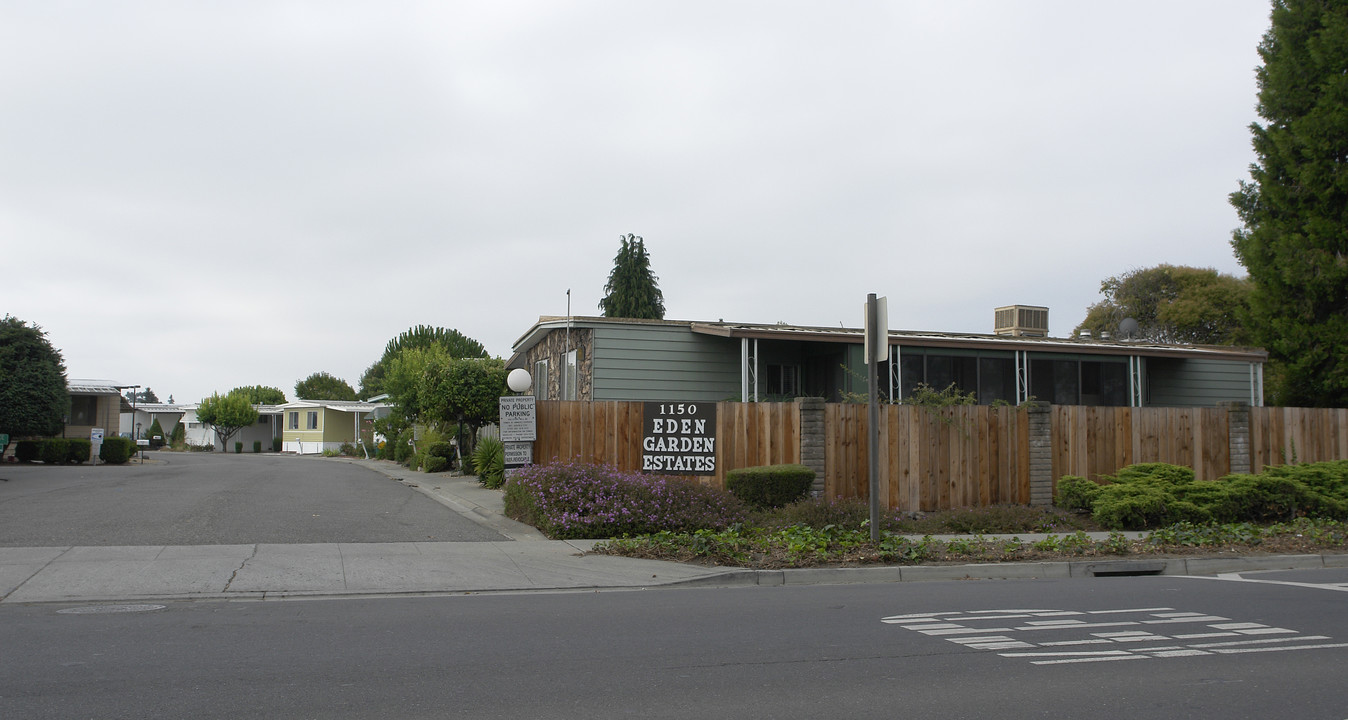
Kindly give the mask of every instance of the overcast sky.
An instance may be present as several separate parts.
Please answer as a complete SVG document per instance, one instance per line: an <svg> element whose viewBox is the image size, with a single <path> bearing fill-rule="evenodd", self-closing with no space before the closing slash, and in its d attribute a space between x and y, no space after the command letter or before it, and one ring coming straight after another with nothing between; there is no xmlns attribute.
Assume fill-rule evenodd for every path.
<svg viewBox="0 0 1348 720"><path fill-rule="evenodd" d="M1257 46L1268 23L1268 0L865 2L614 1L610 2L184 2L1 0L0 5L0 311L43 326L74 377L152 386L161 399L189 402L242 385L275 385L293 400L296 381L321 370L357 383L391 338L417 324L456 328L500 357L542 315L574 314L594 315L623 232L644 236L670 319L859 326L866 292L888 296L891 329L990 332L996 305L1048 305L1052 335L1070 335L1108 276L1165 262L1243 274L1228 245L1239 220L1227 201L1253 160L1248 125L1255 120Z"/></svg>

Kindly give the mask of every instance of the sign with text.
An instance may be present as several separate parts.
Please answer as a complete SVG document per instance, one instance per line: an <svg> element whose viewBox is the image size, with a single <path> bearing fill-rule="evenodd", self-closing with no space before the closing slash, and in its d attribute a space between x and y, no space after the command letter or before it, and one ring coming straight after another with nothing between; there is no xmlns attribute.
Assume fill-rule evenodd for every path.
<svg viewBox="0 0 1348 720"><path fill-rule="evenodd" d="M536 412L535 397L531 395L503 396L499 399L500 420L499 418L500 438L503 443L512 442L532 442L536 440Z"/></svg>
<svg viewBox="0 0 1348 720"><path fill-rule="evenodd" d="M503 442L503 453L504 467L509 468L513 468L522 467L533 463L533 443L529 442Z"/></svg>
<svg viewBox="0 0 1348 720"><path fill-rule="evenodd" d="M716 406L715 402L697 403L669 403L647 402L644 406L644 428L642 444L642 471L656 474L689 475L714 475L716 470L715 444L717 427Z"/></svg>

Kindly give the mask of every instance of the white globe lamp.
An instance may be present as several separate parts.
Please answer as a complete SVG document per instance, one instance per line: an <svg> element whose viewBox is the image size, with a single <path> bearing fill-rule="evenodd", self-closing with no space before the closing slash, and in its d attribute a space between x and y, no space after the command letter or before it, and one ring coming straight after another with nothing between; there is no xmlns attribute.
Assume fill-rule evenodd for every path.
<svg viewBox="0 0 1348 720"><path fill-rule="evenodd" d="M507 379L507 384L510 390L519 393L526 391L532 386L532 379L530 373L526 370L522 368L516 368L509 373Z"/></svg>

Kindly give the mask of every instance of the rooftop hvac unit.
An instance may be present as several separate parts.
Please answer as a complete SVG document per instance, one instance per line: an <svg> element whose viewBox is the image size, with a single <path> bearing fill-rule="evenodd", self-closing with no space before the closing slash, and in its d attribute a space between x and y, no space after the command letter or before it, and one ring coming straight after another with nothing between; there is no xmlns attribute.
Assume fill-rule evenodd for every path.
<svg viewBox="0 0 1348 720"><path fill-rule="evenodd" d="M1032 337L1048 337L1048 307L1015 305L996 308L995 313L995 334L1002 335Z"/></svg>

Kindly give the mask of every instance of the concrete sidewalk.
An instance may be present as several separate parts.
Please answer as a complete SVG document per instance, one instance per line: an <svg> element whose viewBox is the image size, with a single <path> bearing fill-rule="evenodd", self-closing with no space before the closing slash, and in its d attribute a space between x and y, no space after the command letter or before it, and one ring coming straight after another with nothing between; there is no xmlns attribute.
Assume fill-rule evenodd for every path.
<svg viewBox="0 0 1348 720"><path fill-rule="evenodd" d="M474 479L412 472L393 463L366 460L297 458L301 462L349 462L367 467L425 493L451 509L503 534L501 542L281 544L174 546L0 548L0 603L99 602L160 599L260 599L337 596L586 590L678 586L790 585L930 580L1087 577L1110 574L1209 574L1270 569L1348 566L1348 555L1313 555L1249 558L1095 559L1071 562L774 570L727 568L589 554L594 540L550 541L533 528L504 518L501 491L484 489ZM1041 536L1020 536L1027 543Z"/></svg>

